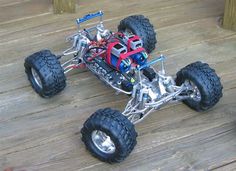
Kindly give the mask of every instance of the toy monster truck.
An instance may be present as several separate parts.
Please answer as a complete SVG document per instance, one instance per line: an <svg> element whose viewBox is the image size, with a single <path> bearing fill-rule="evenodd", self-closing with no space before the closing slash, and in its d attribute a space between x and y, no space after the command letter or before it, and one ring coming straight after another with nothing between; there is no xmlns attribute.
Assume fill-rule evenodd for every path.
<svg viewBox="0 0 236 171"><path fill-rule="evenodd" d="M62 91L66 85L66 79L65 74L71 70L85 66L101 80L118 92L125 93L131 97L123 112L109 108L99 109L85 122L81 131L83 142L92 155L103 161L111 163L122 161L130 154L136 144L136 140L137 134L133 125L141 121L153 111L157 110L164 105L170 102L182 101L191 108L197 111L204 111L213 107L219 100L222 96L222 86L219 77L216 75L215 70L210 68L208 64L200 62L196 62L188 65L178 72L175 79L165 74L164 63L164 56L162 55L149 62L147 61L149 54L154 50L156 42L156 34L152 25L147 18L142 15L136 15L130 16L122 20L118 27L118 32L112 32L104 28L102 20L103 12L96 13L87 15L82 18L76 20L78 25L88 20L96 17L100 17L100 21L96 26L81 30L66 39L72 42L72 47L65 51L59 55L55 55L48 50L44 50L35 53L25 59L25 70L29 80L34 90L42 97L51 97ZM70 55L71 59L61 64L59 61L62 57ZM160 69L157 70L150 66L160 61Z"/></svg>

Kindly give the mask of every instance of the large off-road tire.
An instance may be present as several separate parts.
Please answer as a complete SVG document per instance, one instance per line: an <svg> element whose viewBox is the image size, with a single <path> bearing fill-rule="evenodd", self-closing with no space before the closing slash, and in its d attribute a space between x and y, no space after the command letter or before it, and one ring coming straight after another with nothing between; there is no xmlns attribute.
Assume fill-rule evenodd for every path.
<svg viewBox="0 0 236 171"><path fill-rule="evenodd" d="M121 32L130 31L141 38L143 42L143 46L147 52L147 53L151 53L155 48L156 42L157 44L156 33L153 26L150 22L148 18L147 18L142 15L132 15L134 16L130 16L120 21L120 23L118 27L118 31Z"/></svg>
<svg viewBox="0 0 236 171"><path fill-rule="evenodd" d="M216 73L214 69L210 68L208 64L200 62L196 62L186 66L177 73L176 84L180 85L185 82L186 83L191 87L194 88L188 94L192 97L183 101L186 104L193 109L197 111L204 111L209 109L213 107L219 100L222 96L222 90L223 88L219 78Z"/></svg>
<svg viewBox="0 0 236 171"><path fill-rule="evenodd" d="M137 134L135 130L134 125L123 115L119 111L110 109L111 108L101 109L96 111L84 124L83 128L81 130L82 140L85 144L86 148L90 151L92 155L101 160L110 163L114 163L123 161L131 152L135 146L137 142L136 141Z"/></svg>
<svg viewBox="0 0 236 171"><path fill-rule="evenodd" d="M50 52L49 50L42 50L31 55L25 59L25 63L24 64L26 73L33 89L41 96L44 97L51 97L62 91L65 88L66 84L66 79L64 73L64 71L60 64L60 63L55 55Z"/></svg>

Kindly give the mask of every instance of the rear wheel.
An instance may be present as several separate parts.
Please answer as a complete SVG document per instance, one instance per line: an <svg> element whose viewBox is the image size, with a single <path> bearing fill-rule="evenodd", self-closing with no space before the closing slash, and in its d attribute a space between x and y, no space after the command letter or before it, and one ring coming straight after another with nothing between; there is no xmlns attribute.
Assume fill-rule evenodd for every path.
<svg viewBox="0 0 236 171"><path fill-rule="evenodd" d="M183 84L187 85L188 89L187 93L191 97L188 99L184 100L185 105L186 104L193 109L197 111L204 111L209 109L213 107L219 100L222 96L222 90L223 88L219 78L216 73L214 69L210 68L208 64L200 62L197 62L190 64L182 69L177 73L176 84L179 85Z"/></svg>
<svg viewBox="0 0 236 171"><path fill-rule="evenodd" d="M51 97L62 91L65 88L66 84L66 79L64 73L64 71L60 64L60 63L55 55L53 54L48 50L43 50L38 52L37 52L26 58L25 61L24 65L25 67L25 71L31 84L33 88L40 96L45 97Z"/></svg>
<svg viewBox="0 0 236 171"><path fill-rule="evenodd" d="M85 144L87 149L91 152L91 154L102 161L110 163L114 163L123 161L131 152L136 144L136 140L137 134L135 130L134 125L123 115L119 111L108 108L104 109L97 110L85 123L82 129L81 128L82 140Z"/></svg>
<svg viewBox="0 0 236 171"><path fill-rule="evenodd" d="M118 31L121 32L130 32L138 36L142 39L143 43L143 47L146 49L147 53L151 53L155 48L155 46L157 42L156 37L156 33L153 26L150 22L148 18L147 18L142 15L132 15L134 16L130 16L120 21L120 23L118 27Z"/></svg>

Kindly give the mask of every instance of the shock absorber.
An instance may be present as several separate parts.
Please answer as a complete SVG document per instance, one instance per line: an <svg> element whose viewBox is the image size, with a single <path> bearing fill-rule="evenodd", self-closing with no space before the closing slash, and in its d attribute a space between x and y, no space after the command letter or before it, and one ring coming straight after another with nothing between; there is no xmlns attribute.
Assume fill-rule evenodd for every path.
<svg viewBox="0 0 236 171"><path fill-rule="evenodd" d="M83 57L86 52L88 45L88 40L84 35L80 35L80 39L77 40L77 44L75 45L78 52L79 52L78 56L81 57Z"/></svg>
<svg viewBox="0 0 236 171"><path fill-rule="evenodd" d="M148 99L148 88L147 87L143 87L140 91L138 100L139 104L138 109L142 110L143 109L145 108L145 105Z"/></svg>

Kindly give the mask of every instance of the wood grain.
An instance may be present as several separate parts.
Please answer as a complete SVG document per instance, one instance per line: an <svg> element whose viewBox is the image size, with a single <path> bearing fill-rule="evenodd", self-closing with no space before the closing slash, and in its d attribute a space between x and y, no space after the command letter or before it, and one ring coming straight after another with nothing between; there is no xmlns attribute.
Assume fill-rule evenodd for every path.
<svg viewBox="0 0 236 171"><path fill-rule="evenodd" d="M76 7L76 0L53 0L53 10L55 14L61 14L65 12L71 13L75 13Z"/></svg>
<svg viewBox="0 0 236 171"><path fill-rule="evenodd" d="M25 170L29 171L40 170L46 171L85 170L208 170L235 170L236 152L236 67L236 33L219 27L218 20L224 11L224 0L151 0L147 1L139 0L98 0L78 1L78 11L74 14L53 15L51 1L21 0L0 0L0 114L0 171L10 167L15 171ZM127 16L134 14L142 14L148 17L156 29L158 42L156 50L152 53L153 57L161 53L167 55L166 66L167 72L172 75L185 65L198 60L209 63L221 78L224 88L224 96L216 106L208 112L200 113L193 111L181 103L166 106L148 117L141 123L135 126L138 133L138 143L131 155L123 163L112 165L103 163L92 157L86 150L80 139L80 130L85 120L95 111L100 108L110 107L122 110L129 99L124 95L115 96L113 90L107 87L87 70L75 71L67 75L67 87L62 93L50 99L42 99L31 88L24 72L24 58L34 52L46 48L58 53L66 48L65 37L76 32L75 19L88 13L97 11L102 9L105 14L104 18L106 27L115 31L120 20ZM95 21L84 23L83 27L91 26Z"/></svg>
<svg viewBox="0 0 236 171"><path fill-rule="evenodd" d="M236 31L236 1L234 0L225 0L225 8L224 12L223 25L224 28Z"/></svg>

